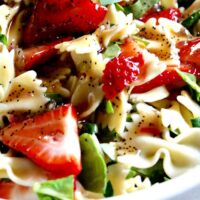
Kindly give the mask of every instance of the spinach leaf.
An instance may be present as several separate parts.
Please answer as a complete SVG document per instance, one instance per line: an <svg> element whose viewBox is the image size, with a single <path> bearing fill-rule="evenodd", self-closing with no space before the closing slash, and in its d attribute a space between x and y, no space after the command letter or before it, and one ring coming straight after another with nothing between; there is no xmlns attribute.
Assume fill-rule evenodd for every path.
<svg viewBox="0 0 200 200"><path fill-rule="evenodd" d="M69 176L69 177L53 180L48 181L40 183L35 183L33 187L34 192L36 192L39 200L73 200L74 198L74 176Z"/></svg>
<svg viewBox="0 0 200 200"><path fill-rule="evenodd" d="M150 179L152 184L159 182L161 182L165 181L166 177L169 178L164 171L163 166L163 161L161 158L155 165L149 168L142 169L134 167L131 167L130 171L127 176L126 179L128 179L136 176L139 175L144 179L147 177Z"/></svg>
<svg viewBox="0 0 200 200"><path fill-rule="evenodd" d="M105 194L104 192L104 197L112 197L114 194L113 188L111 183L112 182L108 181L106 187Z"/></svg>
<svg viewBox="0 0 200 200"><path fill-rule="evenodd" d="M197 83L196 77L192 74L180 71L181 70L176 69L177 72L185 82L186 82L190 89L190 91L197 102L200 102L200 88L198 84Z"/></svg>
<svg viewBox="0 0 200 200"><path fill-rule="evenodd" d="M200 18L200 8L199 10L195 12L183 21L182 20L182 25L186 27L186 28L190 30L199 20Z"/></svg>
<svg viewBox="0 0 200 200"><path fill-rule="evenodd" d="M7 42L8 44L7 39L6 35L2 34L0 34L0 42L7 46Z"/></svg>
<svg viewBox="0 0 200 200"><path fill-rule="evenodd" d="M83 127L81 129L81 133L85 133L94 134L98 133L98 125L94 123L86 122L84 124L83 122Z"/></svg>
<svg viewBox="0 0 200 200"><path fill-rule="evenodd" d="M111 43L107 48L103 54L103 57L106 58L113 58L119 55L121 50L118 44L116 43Z"/></svg>
<svg viewBox="0 0 200 200"><path fill-rule="evenodd" d="M61 95L57 93L47 93L44 95L52 101L56 103L56 105L61 105L65 103L66 103L66 99Z"/></svg>
<svg viewBox="0 0 200 200"><path fill-rule="evenodd" d="M103 5L107 5L119 2L122 0L100 0L100 4Z"/></svg>
<svg viewBox="0 0 200 200"><path fill-rule="evenodd" d="M195 118L191 120L192 126L193 127L200 127L200 117L196 117L198 118Z"/></svg>
<svg viewBox="0 0 200 200"><path fill-rule="evenodd" d="M149 1L143 0L137 0L136 3L133 4L126 7L125 6L126 13L129 12L133 13L134 18L137 19L141 17L150 9L157 3L160 1L158 0L147 0Z"/></svg>

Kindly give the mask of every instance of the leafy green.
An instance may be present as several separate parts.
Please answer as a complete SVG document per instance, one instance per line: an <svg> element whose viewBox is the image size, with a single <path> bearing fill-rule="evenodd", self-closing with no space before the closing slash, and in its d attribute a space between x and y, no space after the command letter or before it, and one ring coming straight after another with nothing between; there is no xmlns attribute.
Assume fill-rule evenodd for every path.
<svg viewBox="0 0 200 200"><path fill-rule="evenodd" d="M139 44L144 46L145 48L149 43L150 42L146 40L146 39L138 37L139 36L132 36L135 41Z"/></svg>
<svg viewBox="0 0 200 200"><path fill-rule="evenodd" d="M46 93L45 96L50 99L50 100L55 102L57 106L58 105L61 105L65 103L66 101L66 99L61 95L57 93Z"/></svg>
<svg viewBox="0 0 200 200"><path fill-rule="evenodd" d="M149 1L143 0L137 0L136 3L135 3L124 8L126 13L127 14L131 12L132 13L133 13L134 18L137 19L141 17L150 9L157 3L160 1L158 0L147 0Z"/></svg>
<svg viewBox="0 0 200 200"><path fill-rule="evenodd" d="M131 167L131 168L126 178L127 179L134 177L138 175L140 175L143 179L147 177L150 179L152 184L159 182L161 182L165 181L166 178L169 178L164 171L163 166L163 161L161 158L155 165L149 168L142 169L134 167Z"/></svg>
<svg viewBox="0 0 200 200"><path fill-rule="evenodd" d="M121 50L118 44L116 43L111 43L106 49L104 53L103 52L103 57L106 58L113 58L119 55L119 54Z"/></svg>
<svg viewBox="0 0 200 200"><path fill-rule="evenodd" d="M83 128L82 126L81 132L84 133L94 134L98 133L98 128L97 124L93 123L91 123L85 122L87 123L83 123Z"/></svg>
<svg viewBox="0 0 200 200"><path fill-rule="evenodd" d="M133 120L130 113L129 115L128 113L126 120L126 122L133 122Z"/></svg>
<svg viewBox="0 0 200 200"><path fill-rule="evenodd" d="M186 27L188 29L190 29L199 21L200 17L200 8L199 10L195 12L183 21L182 20L182 25Z"/></svg>
<svg viewBox="0 0 200 200"><path fill-rule="evenodd" d="M6 35L0 33L0 42L4 44L4 45L8 45L6 44L8 43Z"/></svg>
<svg viewBox="0 0 200 200"><path fill-rule="evenodd" d="M124 7L117 3L115 3L116 10L119 11L125 12L124 9Z"/></svg>
<svg viewBox="0 0 200 200"><path fill-rule="evenodd" d="M106 164L104 160L103 155L100 148L100 145L95 135L91 135L86 133L80 136L81 153L82 165L82 171L80 175L79 174L79 179L82 184L86 189L90 191L104 194L106 188L107 180L107 169Z"/></svg>
<svg viewBox="0 0 200 200"><path fill-rule="evenodd" d="M180 130L178 128L174 130L173 131L171 127L168 127L170 134L170 136L174 138L178 135L180 134Z"/></svg>
<svg viewBox="0 0 200 200"><path fill-rule="evenodd" d="M33 187L34 192L36 192L39 200L73 200L74 198L74 176L69 176L69 177L53 180L48 181L40 183L35 183Z"/></svg>
<svg viewBox="0 0 200 200"><path fill-rule="evenodd" d="M109 181L108 180L106 187L104 195L104 197L111 197L114 195L113 186L112 188L112 183Z"/></svg>
<svg viewBox="0 0 200 200"><path fill-rule="evenodd" d="M192 126L193 127L200 127L200 117L196 117L198 118L195 118L191 120Z"/></svg>
<svg viewBox="0 0 200 200"><path fill-rule="evenodd" d="M179 71L181 70L176 69L177 72L185 82L186 82L194 96L194 97L199 103L200 99L200 88L198 84L197 83L196 77L192 74L184 72Z"/></svg>
<svg viewBox="0 0 200 200"><path fill-rule="evenodd" d="M113 114L114 113L114 109L111 101L109 100L107 100L105 104L105 110L107 114Z"/></svg>
<svg viewBox="0 0 200 200"><path fill-rule="evenodd" d="M100 0L101 5L107 5L115 3L122 1L120 0Z"/></svg>
<svg viewBox="0 0 200 200"><path fill-rule="evenodd" d="M99 139L101 143L107 143L116 139L117 139L118 136L115 130L109 130L109 129L108 127L102 128L100 127L99 131L97 135L97 136Z"/></svg>

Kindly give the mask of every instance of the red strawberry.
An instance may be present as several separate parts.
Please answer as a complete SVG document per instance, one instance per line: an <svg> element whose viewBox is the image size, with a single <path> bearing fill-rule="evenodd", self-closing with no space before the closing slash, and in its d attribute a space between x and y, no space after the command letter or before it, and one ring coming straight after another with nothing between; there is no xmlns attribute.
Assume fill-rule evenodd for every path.
<svg viewBox="0 0 200 200"><path fill-rule="evenodd" d="M175 67L171 66L171 67L169 66L166 70L151 80L141 85L134 87L132 92L135 93L143 93L153 89L157 87L162 86L164 85L168 87L168 89L171 89L180 87L184 85L184 81L182 79L178 74L175 69ZM200 77L200 68L198 68L193 65L186 64L182 64L180 68L179 68L181 71L193 74L197 77Z"/></svg>
<svg viewBox="0 0 200 200"><path fill-rule="evenodd" d="M22 122L11 123L8 127L6 127L0 131L0 140L11 148L27 156L37 164L48 171L58 174L62 176L66 176L71 174L76 175L81 171L81 167L80 150L78 134L76 113L73 107L68 104L60 107L53 110L26 120Z"/></svg>
<svg viewBox="0 0 200 200"><path fill-rule="evenodd" d="M157 20L162 17L162 18L166 18L171 20L174 21L178 21L180 19L182 15L179 9L177 8L171 8L161 11L156 12L153 10L151 10L140 19L144 22L148 21L148 19L152 18L156 18Z"/></svg>
<svg viewBox="0 0 200 200"><path fill-rule="evenodd" d="M26 45L30 46L29 45L38 43L42 42L46 40L52 40L59 37L64 35L77 34L87 33L95 30L104 18L106 14L106 8L94 3L90 0L64 0L60 1L54 0L37 0L34 8L33 13L28 23L25 28L23 35L23 39Z"/></svg>
<svg viewBox="0 0 200 200"><path fill-rule="evenodd" d="M9 200L19 199L22 200L27 200L27 197L29 200L33 200L37 199L37 197L35 193L33 193L32 188L28 187L25 187L14 184L16 183L8 182L0 182L0 199Z"/></svg>
<svg viewBox="0 0 200 200"><path fill-rule="evenodd" d="M177 45L177 46L180 50L179 54L180 56L180 60L184 63L192 63L196 64L200 69L200 38L195 39L190 41L184 42L179 42Z"/></svg>
<svg viewBox="0 0 200 200"><path fill-rule="evenodd" d="M144 63L143 58L141 54L137 54L139 55L135 57L126 57L122 55L119 56L107 63L105 70L104 70L102 79L103 85L103 90L107 99L112 99L126 87L130 85L133 81L137 79L140 73L140 68L143 64Z"/></svg>
<svg viewBox="0 0 200 200"><path fill-rule="evenodd" d="M55 49L55 46L60 43L66 41L68 41L72 38L70 37L66 38L65 38L48 43L43 45L32 47L25 49L20 49L16 51L15 61L16 67L20 70L26 71L35 67L39 65L43 64L51 59L52 59L52 57L56 56L58 52L58 49Z"/></svg>
<svg viewBox="0 0 200 200"><path fill-rule="evenodd" d="M136 51L137 47L136 43L132 40L128 38L122 46L121 44L121 49L122 53L119 56L108 62L102 76L103 87L102 88L104 92L107 99L112 99L119 93L128 86L135 80L144 73L144 69L142 67L144 64L144 62L142 54Z"/></svg>

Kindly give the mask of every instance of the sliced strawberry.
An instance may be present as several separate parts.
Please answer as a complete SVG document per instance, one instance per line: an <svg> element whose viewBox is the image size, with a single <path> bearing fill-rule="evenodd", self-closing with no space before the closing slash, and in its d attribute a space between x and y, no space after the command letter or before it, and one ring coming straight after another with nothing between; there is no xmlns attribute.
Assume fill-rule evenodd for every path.
<svg viewBox="0 0 200 200"><path fill-rule="evenodd" d="M48 40L54 40L54 39L64 35L77 34L87 33L95 30L100 23L104 18L106 14L106 8L101 6L98 4L94 3L90 0L64 0L60 1L54 0L37 0L34 8L33 13L28 23L25 28L23 35L23 38L25 45L30 46L28 45L39 43Z"/></svg>
<svg viewBox="0 0 200 200"><path fill-rule="evenodd" d="M69 104L60 107L53 110L26 120L22 122L17 122L11 124L0 131L0 140L11 148L27 156L37 164L48 171L65 176L73 174L76 175L81 171L81 167L80 150L78 134L76 113L73 107Z"/></svg>
<svg viewBox="0 0 200 200"><path fill-rule="evenodd" d="M200 38L199 38L185 42L179 42L177 45L177 46L180 50L179 54L180 56L180 60L184 63L193 63L199 66L200 69Z"/></svg>
<svg viewBox="0 0 200 200"><path fill-rule="evenodd" d="M8 182L0 182L0 199L12 200L15 199L26 200L28 198L29 200L33 200L37 199L36 195L32 190L32 188L28 187L21 186L14 184L16 183Z"/></svg>
<svg viewBox="0 0 200 200"><path fill-rule="evenodd" d="M166 18L171 20L174 21L178 21L181 17L182 15L179 9L177 8L171 8L161 11L159 11L155 12L154 10L151 10L144 15L140 20L144 22L148 21L151 18L156 18L157 20L162 17L162 18Z"/></svg>
<svg viewBox="0 0 200 200"><path fill-rule="evenodd" d="M151 80L141 85L134 87L132 91L134 93L143 93L153 89L157 87L162 86L164 85L168 87L168 89L171 89L183 86L184 85L184 81L182 79L178 74L176 71L174 66L168 66L168 68L163 72L162 73ZM182 64L180 68L179 68L181 71L190 73L195 75L196 77L200 77L200 68L197 68L196 66L188 64Z"/></svg>
<svg viewBox="0 0 200 200"><path fill-rule="evenodd" d="M38 46L32 47L25 49L20 49L16 50L15 61L16 67L20 70L26 71L33 68L33 67L37 67L37 66L45 63L57 55L58 51L59 50L55 48L56 45L62 42L71 40L72 39L71 37L67 37L67 38L60 39L53 42L52 42Z"/></svg>
<svg viewBox="0 0 200 200"><path fill-rule="evenodd" d="M107 63L102 77L103 86L102 88L104 92L107 99L112 99L119 93L128 86L135 80L139 77L143 70L142 67L144 64L144 62L142 54L136 51L135 45L134 41L128 39L124 42L126 43L121 46L122 53L117 57Z"/></svg>

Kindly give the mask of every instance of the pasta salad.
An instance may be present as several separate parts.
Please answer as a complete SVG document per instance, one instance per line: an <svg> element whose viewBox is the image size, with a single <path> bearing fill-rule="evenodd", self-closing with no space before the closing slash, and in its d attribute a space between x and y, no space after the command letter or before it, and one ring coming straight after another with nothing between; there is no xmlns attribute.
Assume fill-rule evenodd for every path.
<svg viewBox="0 0 200 200"><path fill-rule="evenodd" d="M200 0L185 1L181 0L61 0L5 0L0 2L0 198L7 199L37 199L41 200L48 199L70 200L77 199L100 199L135 192L172 179L182 174L200 164L200 33Z"/></svg>

